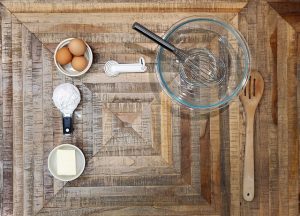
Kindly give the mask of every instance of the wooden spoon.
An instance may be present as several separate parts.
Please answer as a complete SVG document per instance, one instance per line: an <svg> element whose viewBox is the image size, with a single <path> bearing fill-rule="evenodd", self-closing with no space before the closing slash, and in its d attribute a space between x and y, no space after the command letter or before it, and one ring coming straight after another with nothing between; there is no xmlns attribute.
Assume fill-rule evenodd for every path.
<svg viewBox="0 0 300 216"><path fill-rule="evenodd" d="M243 187L243 198L247 201L252 201L254 197L254 152L253 143L254 127L253 129L254 123L254 118L256 109L261 98L263 93L264 87L264 81L260 73L256 71L251 71L250 77L246 86L243 91L240 95L240 99L243 105L246 116L246 136L245 155L244 164Z"/></svg>

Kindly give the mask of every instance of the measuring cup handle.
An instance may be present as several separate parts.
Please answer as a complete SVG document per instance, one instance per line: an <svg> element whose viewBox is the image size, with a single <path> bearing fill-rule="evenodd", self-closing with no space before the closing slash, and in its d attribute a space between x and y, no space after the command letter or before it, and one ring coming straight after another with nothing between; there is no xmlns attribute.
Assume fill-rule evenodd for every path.
<svg viewBox="0 0 300 216"><path fill-rule="evenodd" d="M172 52L175 52L176 48L171 44L166 41L154 33L150 31L150 30L140 24L136 22L135 22L132 27L135 30L139 32L145 36L152 40L158 44Z"/></svg>
<svg viewBox="0 0 300 216"><path fill-rule="evenodd" d="M72 117L63 117L63 134L71 134L73 131L72 121Z"/></svg>

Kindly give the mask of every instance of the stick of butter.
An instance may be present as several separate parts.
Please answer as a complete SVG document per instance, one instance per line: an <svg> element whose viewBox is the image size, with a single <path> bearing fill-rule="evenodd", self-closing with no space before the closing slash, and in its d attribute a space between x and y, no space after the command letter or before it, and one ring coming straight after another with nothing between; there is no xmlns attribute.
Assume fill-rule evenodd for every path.
<svg viewBox="0 0 300 216"><path fill-rule="evenodd" d="M57 152L57 174L60 175L76 175L76 161L75 150L66 150L58 149Z"/></svg>

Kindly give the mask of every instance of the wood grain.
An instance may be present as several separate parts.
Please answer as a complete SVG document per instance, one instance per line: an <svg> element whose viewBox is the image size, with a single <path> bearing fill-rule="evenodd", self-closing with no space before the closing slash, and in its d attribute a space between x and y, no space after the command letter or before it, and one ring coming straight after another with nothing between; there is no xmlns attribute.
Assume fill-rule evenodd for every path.
<svg viewBox="0 0 300 216"><path fill-rule="evenodd" d="M293 28L298 32L299 32L300 28L300 24L299 20L300 16L299 15L300 9L300 5L299 1L290 1L286 2L274 1L275 2L270 1L270 6L276 10Z"/></svg>
<svg viewBox="0 0 300 216"><path fill-rule="evenodd" d="M283 32L279 32L278 38L288 38L285 43L280 44L278 48L280 51L280 56L283 62L289 62L289 63L278 65L278 69L282 72L277 78L283 82L290 82L285 88L281 88L278 90L279 98L279 112L281 113L278 117L280 124L278 125L288 131L288 133L279 133L279 159L281 168L287 167L289 171L285 177L283 177L285 173L285 169L281 169L279 172L280 178L280 184L287 183L288 187L285 191L282 187L279 191L279 199L282 200L286 195L288 202L280 205L278 210L282 212L288 210L289 215L294 215L298 213L298 206L292 205L292 203L297 203L297 198L298 190L291 190L291 188L297 188L298 184L296 183L298 174L296 154L298 157L298 144L296 136L297 132L295 127L297 123L294 117L296 114L296 68L296 47L293 45L296 41L296 35L293 29L284 22L286 21L280 21L279 24ZM287 158L287 162L283 160ZM288 111L280 110L284 109Z"/></svg>
<svg viewBox="0 0 300 216"><path fill-rule="evenodd" d="M14 179L13 188L13 196L14 200L13 210L15 215L21 215L24 209L24 184L23 177L24 173L23 148L23 83L22 60L22 27L20 22L13 16L12 19L12 69L13 91L13 104L12 108L13 116L13 148L14 152L13 157L13 181Z"/></svg>
<svg viewBox="0 0 300 216"><path fill-rule="evenodd" d="M40 131L36 130L33 130L33 126L40 123L33 121L33 112L31 112L33 108L32 94L33 90L32 73L32 49L31 33L22 25L22 44L24 49L22 49L22 56L24 60L22 66L24 87L23 96L23 107L24 112L23 123L23 129L24 133L23 140L23 154L27 156L24 159L24 174L23 178L24 184L24 193L23 197L24 201L24 215L33 215L33 195L34 197L33 189L34 185L30 182L33 182L34 171L33 166L34 161L33 159L34 151L33 138L33 131L37 131L38 134L34 136L37 140L40 136ZM39 115L34 115L42 118L41 112ZM36 91L37 94L41 91Z"/></svg>
<svg viewBox="0 0 300 216"><path fill-rule="evenodd" d="M298 124L297 128L299 128L299 119L300 115L299 114L299 91L300 93L299 84L299 75L297 72L297 118L298 118L297 120ZM300 38L298 33L297 38L297 42L298 46L297 51L297 56L299 55L300 51L300 42L299 44ZM300 183L299 179L300 181L300 174L299 176L300 170L298 166L298 192L296 193L300 194L300 186L299 181ZM299 58L297 58L297 71L299 71ZM299 133L297 136L298 142L299 144ZM300 162L298 159L298 164L299 166ZM298 205L299 210L300 209L300 205ZM299 152L299 148L298 146L298 150Z"/></svg>
<svg viewBox="0 0 300 216"><path fill-rule="evenodd" d="M197 0L171 0L146 2L142 0L98 0L39 1L2 0L0 7L1 58L0 81L0 216L13 215L65 215L127 215L299 215L299 209L299 84L299 37L299 3L293 1L273 0L219 0L215 1ZM242 105L236 97L230 105L206 116L194 110L188 110L174 103L163 93L155 74L155 60L157 46L131 29L131 25L134 20L141 22L162 36L177 20L193 15L215 16L225 20L240 30L249 45L252 59L251 67L261 72L265 82L265 91L257 111L254 142L255 164L255 199L251 202L245 202L242 198L242 180L245 137L245 118ZM57 44L67 37L81 37L89 43L94 53L94 64L86 76L75 78L65 77L58 72L53 62L53 53ZM63 143L71 143L81 148L87 159L86 168L82 176L72 182L64 183L53 178L47 168L47 159L51 149ZM74 114L74 133L72 137L62 136L61 114L52 104L52 93L54 88L65 81L78 86L82 99ZM115 78L104 76L103 65L110 58L122 63L137 61L142 55L146 60L148 71L142 74L123 74ZM198 42L196 38L189 43Z"/></svg>
<svg viewBox="0 0 300 216"><path fill-rule="evenodd" d="M220 0L212 2L206 1L201 2L201 4L196 0L189 1L188 5L184 0L176 1L169 0L162 2L158 0L148 2L132 0L119 2L119 1L93 1L88 2L80 1L60 2L60 7L56 7L55 2L47 3L45 2L41 3L33 1L27 1L26 3L21 1L8 1L2 1L5 6L13 13L23 12L30 13L68 13L72 12L89 13L98 13L121 12L156 12L158 11L162 13L179 12L227 12L232 13L237 12L247 4L247 0L234 0L230 2L232 3L227 3L226 0Z"/></svg>
<svg viewBox="0 0 300 216"><path fill-rule="evenodd" d="M1 215L12 215L13 211L13 130L12 95L13 90L12 86L12 44L11 31L12 27L11 14L3 7L1 7L1 35L2 33L1 42L2 43L1 50L1 77L3 85L1 85L2 91L1 93L2 97L2 108L3 112L2 119L3 119L2 124L1 156L1 162L3 167L1 175L3 180L1 183L2 192L1 195L2 206L1 204Z"/></svg>

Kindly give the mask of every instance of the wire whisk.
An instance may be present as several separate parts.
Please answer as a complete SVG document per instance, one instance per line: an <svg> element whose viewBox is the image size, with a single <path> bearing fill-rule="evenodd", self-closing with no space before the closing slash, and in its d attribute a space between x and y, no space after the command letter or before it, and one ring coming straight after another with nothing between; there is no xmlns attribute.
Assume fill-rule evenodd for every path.
<svg viewBox="0 0 300 216"><path fill-rule="evenodd" d="M140 24L135 22L132 27L133 28L153 41L173 53L177 58L180 64L180 74L183 79L188 83L193 86L200 85L202 84L206 86L213 84L217 84L222 81L226 72L226 68L224 62L219 59L208 50L206 49L199 49L194 52L186 52L176 47L163 39L145 27Z"/></svg>

